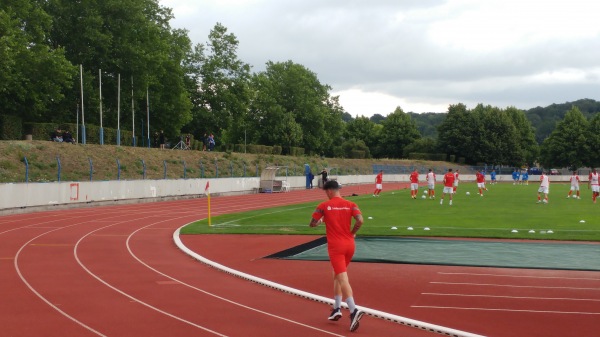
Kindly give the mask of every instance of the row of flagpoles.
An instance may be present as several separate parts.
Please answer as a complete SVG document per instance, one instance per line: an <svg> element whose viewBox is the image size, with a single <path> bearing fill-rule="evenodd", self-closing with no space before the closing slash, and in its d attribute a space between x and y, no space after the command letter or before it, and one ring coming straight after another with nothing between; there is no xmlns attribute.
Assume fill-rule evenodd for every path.
<svg viewBox="0 0 600 337"><path fill-rule="evenodd" d="M80 72L81 110L81 143L86 145L85 113L84 104L83 77L83 66L80 64ZM99 140L100 145L104 145L103 115L102 106L102 72L99 68L99 93L100 97L99 102L100 121ZM117 138L116 140L117 146L121 146L120 117L120 112L121 78L119 73L118 75L117 111ZM135 126L134 88L133 75L131 79L132 92L131 96L132 116L132 145L136 147ZM150 147L150 127L149 104L149 90L147 86L146 98L147 108L147 147ZM78 104L77 119L78 126L76 136L79 143L79 106Z"/></svg>

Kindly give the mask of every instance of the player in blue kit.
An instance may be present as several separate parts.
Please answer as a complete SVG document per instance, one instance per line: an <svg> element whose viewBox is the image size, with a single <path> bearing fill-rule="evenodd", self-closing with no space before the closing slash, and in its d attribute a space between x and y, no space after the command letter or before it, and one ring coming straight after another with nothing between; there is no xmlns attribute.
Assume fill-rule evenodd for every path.
<svg viewBox="0 0 600 337"><path fill-rule="evenodd" d="M528 174L527 170L524 170L521 176L522 183L526 185L528 185Z"/></svg>
<svg viewBox="0 0 600 337"><path fill-rule="evenodd" d="M491 174L490 172L491 180L491 184L496 184L497 180L496 179L496 174L495 170L492 170Z"/></svg>
<svg viewBox="0 0 600 337"><path fill-rule="evenodd" d="M516 168L512 174L513 181L513 185L516 185L519 181L520 175L517 169Z"/></svg>

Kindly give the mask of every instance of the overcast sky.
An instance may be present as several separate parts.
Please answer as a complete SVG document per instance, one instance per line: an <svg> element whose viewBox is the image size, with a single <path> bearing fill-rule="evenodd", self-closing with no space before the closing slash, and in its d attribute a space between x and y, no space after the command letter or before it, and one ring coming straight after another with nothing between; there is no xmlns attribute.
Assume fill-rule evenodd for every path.
<svg viewBox="0 0 600 337"><path fill-rule="evenodd" d="M175 17L172 27L187 29L193 43L205 43L212 28L218 21L239 39L238 58L252 66L254 73L263 70L266 61L283 62L289 60L302 65L316 73L321 83L330 85L346 111L353 115L390 114L398 105L406 112L446 112L449 104L464 103L470 108L480 103L501 107L514 106L523 109L586 98L600 99L600 1L590 0L369 0L159 0L162 5L173 9Z"/></svg>

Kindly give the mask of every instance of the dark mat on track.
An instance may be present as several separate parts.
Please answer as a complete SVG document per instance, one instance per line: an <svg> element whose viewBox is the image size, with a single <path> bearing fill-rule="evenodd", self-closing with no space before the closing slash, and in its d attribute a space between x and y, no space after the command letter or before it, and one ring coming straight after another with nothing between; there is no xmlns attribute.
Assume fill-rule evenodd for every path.
<svg viewBox="0 0 600 337"><path fill-rule="evenodd" d="M356 242L356 252L352 261L356 262L444 265L519 268L600 271L600 244L595 243L533 242L491 241L440 239L417 238L379 237L357 237ZM326 238L322 238L286 250L267 257L280 259L328 261Z"/></svg>

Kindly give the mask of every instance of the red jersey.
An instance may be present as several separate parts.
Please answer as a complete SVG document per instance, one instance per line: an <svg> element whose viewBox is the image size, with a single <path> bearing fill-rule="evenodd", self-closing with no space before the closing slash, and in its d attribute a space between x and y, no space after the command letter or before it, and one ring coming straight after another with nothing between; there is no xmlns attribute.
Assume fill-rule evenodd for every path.
<svg viewBox="0 0 600 337"><path fill-rule="evenodd" d="M484 183L485 181L485 177L482 173L478 172L476 174L476 179L477 183Z"/></svg>
<svg viewBox="0 0 600 337"><path fill-rule="evenodd" d="M419 173L415 171L410 174L410 179L411 183L417 183L419 182L418 177L419 177Z"/></svg>
<svg viewBox="0 0 600 337"><path fill-rule="evenodd" d="M444 175L444 186L447 187L453 187L455 176L452 172L449 172Z"/></svg>
<svg viewBox="0 0 600 337"><path fill-rule="evenodd" d="M318 205L312 216L313 219L317 220L322 217L326 227L326 234L329 247L330 246L335 243L353 241L355 236L351 233L351 225L352 219L355 215L362 214L356 204L340 197L335 197Z"/></svg>
<svg viewBox="0 0 600 337"><path fill-rule="evenodd" d="M376 184L382 184L383 178L383 173L381 172L378 174L377 175L375 180Z"/></svg>

